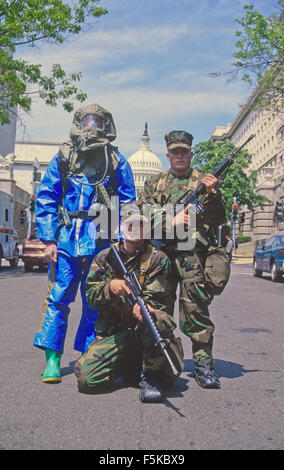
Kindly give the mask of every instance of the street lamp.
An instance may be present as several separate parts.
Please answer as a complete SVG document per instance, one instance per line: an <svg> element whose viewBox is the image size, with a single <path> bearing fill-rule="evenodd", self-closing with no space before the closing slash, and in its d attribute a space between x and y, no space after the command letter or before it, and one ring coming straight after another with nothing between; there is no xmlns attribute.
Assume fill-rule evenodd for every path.
<svg viewBox="0 0 284 470"><path fill-rule="evenodd" d="M35 157L32 163L33 165L33 182L37 181L36 180L37 172L38 168L39 170L40 164L38 160L37 157Z"/></svg>
<svg viewBox="0 0 284 470"><path fill-rule="evenodd" d="M31 233L33 219L33 215L35 211L35 207L36 187L36 182L40 181L41 174L37 171L40 167L40 163L37 158L36 156L32 162L33 168L32 191L32 195L30 197L30 207L29 205L30 212L30 216L29 220L27 238L29 238Z"/></svg>

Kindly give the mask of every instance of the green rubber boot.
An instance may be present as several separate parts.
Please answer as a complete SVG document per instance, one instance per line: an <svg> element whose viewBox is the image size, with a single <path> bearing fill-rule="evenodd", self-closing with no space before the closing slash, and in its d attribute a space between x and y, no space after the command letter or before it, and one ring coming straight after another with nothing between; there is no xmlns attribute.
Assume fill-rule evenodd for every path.
<svg viewBox="0 0 284 470"><path fill-rule="evenodd" d="M56 383L61 382L60 370L60 366L61 354L58 352L54 350L50 349L45 349L45 353L47 362L47 365L44 372L42 377L42 381L46 383Z"/></svg>

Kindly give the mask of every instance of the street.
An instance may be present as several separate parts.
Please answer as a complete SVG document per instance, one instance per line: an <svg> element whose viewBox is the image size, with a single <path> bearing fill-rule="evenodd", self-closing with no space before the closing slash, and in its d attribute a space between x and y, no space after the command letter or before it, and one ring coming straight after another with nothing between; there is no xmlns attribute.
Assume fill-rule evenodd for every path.
<svg viewBox="0 0 284 470"><path fill-rule="evenodd" d="M22 261L17 268L11 268L3 263L0 273L1 317L1 418L0 449L43 450L61 449L120 450L248 450L259 449L270 450L283 449L284 405L283 389L284 343L283 314L284 282L273 283L267 275L261 279L253 277L251 265L233 263L231 278L223 294L215 297L210 310L216 327L214 349L216 371L221 381L221 390L204 390L196 384L193 373L194 367L191 357L191 342L180 332L185 350L185 370L167 395L164 404L141 404L138 399L139 389L131 387L119 387L110 393L87 395L78 393L73 367L79 353L73 350L73 342L80 317L80 296L72 303L65 349L61 364L63 377L61 383L54 385L41 383L41 377L45 364L44 353L32 345L47 287L47 273L35 270L31 273L24 273Z"/></svg>

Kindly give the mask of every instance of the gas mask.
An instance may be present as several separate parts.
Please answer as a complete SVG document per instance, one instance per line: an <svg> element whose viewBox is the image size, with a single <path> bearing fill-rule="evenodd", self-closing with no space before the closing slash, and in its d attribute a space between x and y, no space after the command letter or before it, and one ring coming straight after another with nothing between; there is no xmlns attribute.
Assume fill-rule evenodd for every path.
<svg viewBox="0 0 284 470"><path fill-rule="evenodd" d="M77 152L85 152L96 149L102 148L111 142L116 138L116 131L112 115L109 111L97 104L93 104L77 109L74 115L73 121L70 132L70 137L72 141L73 145Z"/></svg>

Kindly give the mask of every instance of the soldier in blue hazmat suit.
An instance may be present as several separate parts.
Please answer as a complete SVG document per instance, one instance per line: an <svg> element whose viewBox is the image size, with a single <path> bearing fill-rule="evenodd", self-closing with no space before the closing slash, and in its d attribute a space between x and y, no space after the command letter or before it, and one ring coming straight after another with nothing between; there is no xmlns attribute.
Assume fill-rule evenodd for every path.
<svg viewBox="0 0 284 470"><path fill-rule="evenodd" d="M86 277L95 254L109 245L109 238L113 233L113 226L110 234L110 218L121 205L135 199L135 188L132 172L128 162L111 143L116 137L116 130L111 113L97 104L81 107L75 112L70 134L71 140L63 144L51 161L40 184L36 201L36 223L39 238L46 244L45 255L49 262L49 276L48 291L44 304L40 322L34 340L34 345L45 350L47 364L42 377L43 382L60 382L60 360L63 353L69 312L69 304L74 301L79 287L82 299L82 316L75 340L74 349L84 353L88 346L95 338L95 321L98 313L88 305L85 293ZM106 224L98 223L98 220L107 220ZM107 215L105 219L100 218L101 214Z"/></svg>

